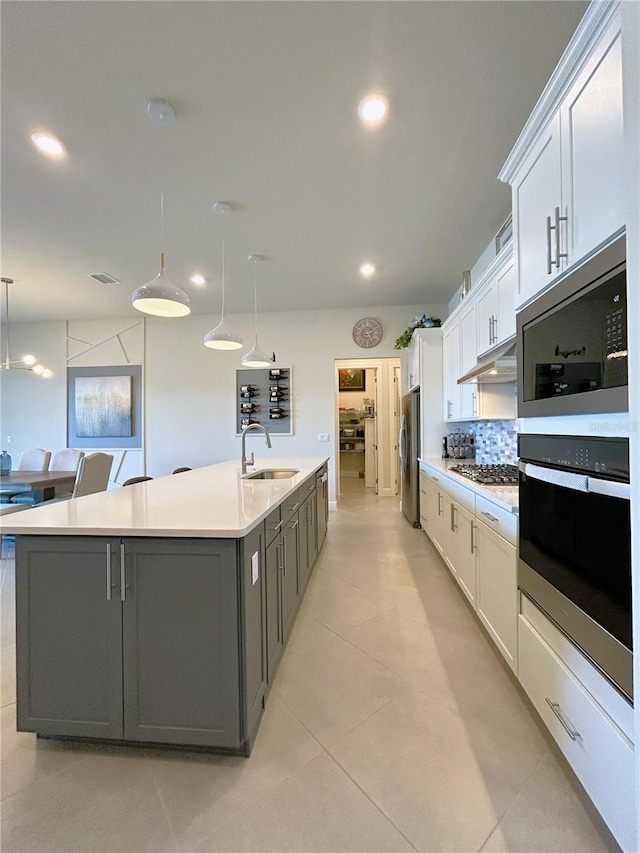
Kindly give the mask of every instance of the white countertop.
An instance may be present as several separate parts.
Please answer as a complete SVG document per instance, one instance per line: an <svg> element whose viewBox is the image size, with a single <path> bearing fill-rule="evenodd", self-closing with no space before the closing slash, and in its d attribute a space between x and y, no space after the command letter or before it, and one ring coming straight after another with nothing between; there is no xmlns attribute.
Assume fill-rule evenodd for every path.
<svg viewBox="0 0 640 853"><path fill-rule="evenodd" d="M59 534L64 535L170 537L242 538L327 461L327 457L298 457L278 458L270 457L267 451L247 473L273 468L298 469L299 473L290 478L275 480L254 480L242 478L240 460L222 463L80 498L49 504L45 503L33 508L7 515L0 519L0 527L4 533L39 535Z"/></svg>
<svg viewBox="0 0 640 853"><path fill-rule="evenodd" d="M437 457L425 457L418 460L422 465L426 465L444 474L482 497L511 512L517 513L519 508L519 493L518 486L509 486L483 485L460 475L450 470L452 466L466 463L474 465L474 460L444 459Z"/></svg>

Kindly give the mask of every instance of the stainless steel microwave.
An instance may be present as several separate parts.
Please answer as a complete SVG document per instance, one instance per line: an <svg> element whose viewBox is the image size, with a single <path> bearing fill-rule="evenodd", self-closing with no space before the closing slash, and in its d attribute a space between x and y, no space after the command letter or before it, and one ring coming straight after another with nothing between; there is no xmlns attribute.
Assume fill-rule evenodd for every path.
<svg viewBox="0 0 640 853"><path fill-rule="evenodd" d="M627 303L626 298L626 241L622 236L517 314L518 415L524 417L591 414L628 411Z"/></svg>

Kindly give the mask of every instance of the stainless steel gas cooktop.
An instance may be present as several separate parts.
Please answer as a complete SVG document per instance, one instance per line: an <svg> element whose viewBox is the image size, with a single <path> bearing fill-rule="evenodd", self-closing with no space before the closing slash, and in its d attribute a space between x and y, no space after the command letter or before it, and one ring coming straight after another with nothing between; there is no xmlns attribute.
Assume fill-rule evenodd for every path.
<svg viewBox="0 0 640 853"><path fill-rule="evenodd" d="M449 470L474 481L486 485L518 485L518 469L516 465L486 464L464 464L460 465L452 466Z"/></svg>

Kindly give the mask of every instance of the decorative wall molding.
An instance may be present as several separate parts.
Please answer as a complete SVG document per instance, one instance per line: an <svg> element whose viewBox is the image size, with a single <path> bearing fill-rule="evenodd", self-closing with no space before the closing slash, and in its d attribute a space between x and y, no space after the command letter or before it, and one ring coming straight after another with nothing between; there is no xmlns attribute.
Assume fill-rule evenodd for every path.
<svg viewBox="0 0 640 853"><path fill-rule="evenodd" d="M110 477L110 485L120 485L130 477L144 475L146 471L145 381L144 372L146 327L144 318L137 319L125 318L100 320L72 320L66 322L66 363L68 369L83 368L100 368L118 366L141 365L141 401L140 406L141 428L141 446L133 448L111 447L99 448L113 455L114 459ZM96 451L95 447L79 447L88 453Z"/></svg>

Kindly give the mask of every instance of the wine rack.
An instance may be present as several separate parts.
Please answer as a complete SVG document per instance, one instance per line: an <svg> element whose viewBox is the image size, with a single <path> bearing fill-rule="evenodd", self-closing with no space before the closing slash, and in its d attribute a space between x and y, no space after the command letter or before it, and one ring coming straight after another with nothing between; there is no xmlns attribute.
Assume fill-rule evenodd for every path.
<svg viewBox="0 0 640 853"><path fill-rule="evenodd" d="M240 369L236 371L236 431L238 435L248 423L260 423L272 434L293 435L292 420L291 368L274 367L260 369Z"/></svg>

